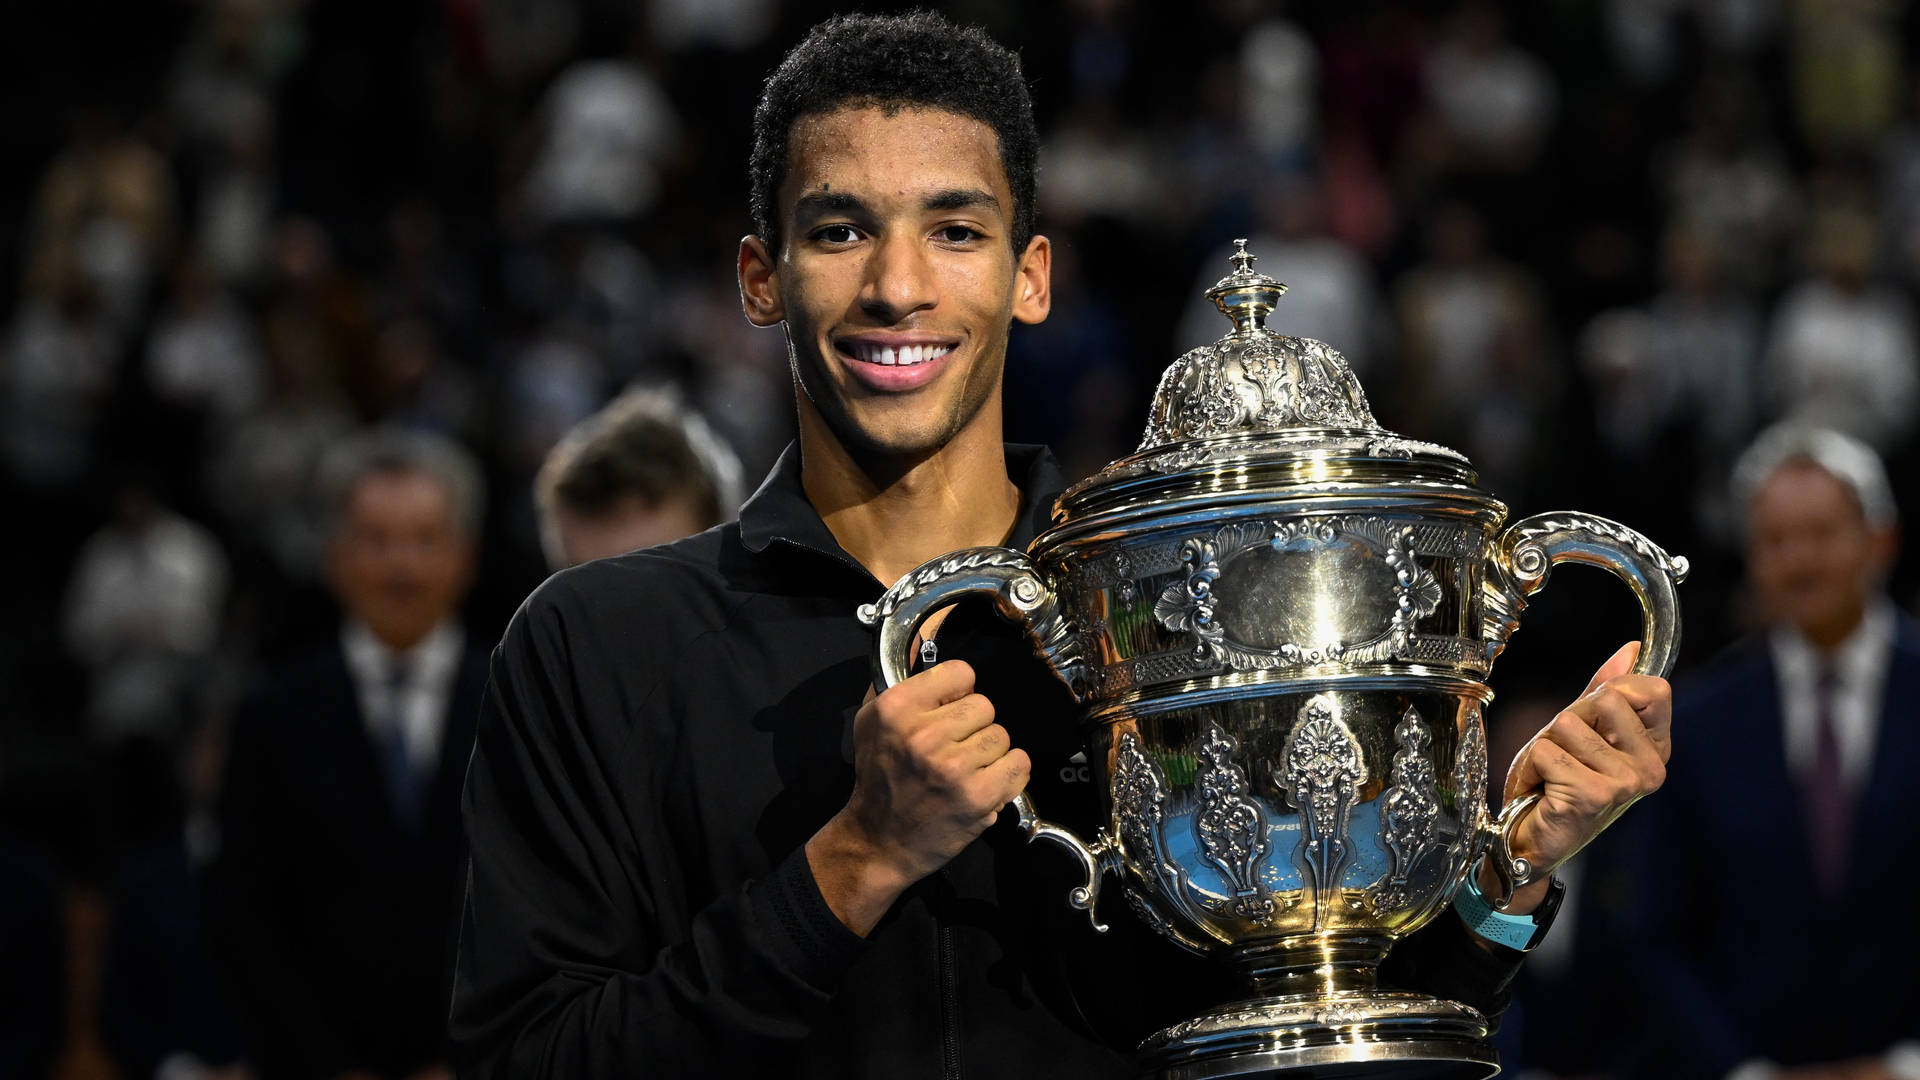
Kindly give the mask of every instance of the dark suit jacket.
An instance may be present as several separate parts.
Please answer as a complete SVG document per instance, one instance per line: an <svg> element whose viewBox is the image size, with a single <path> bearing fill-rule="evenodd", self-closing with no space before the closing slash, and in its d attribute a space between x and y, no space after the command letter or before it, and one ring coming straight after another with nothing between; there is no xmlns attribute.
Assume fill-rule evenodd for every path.
<svg viewBox="0 0 1920 1080"><path fill-rule="evenodd" d="M487 670L484 652L467 650L452 684L440 758L416 832L402 829L394 814L343 653L337 644L283 671L247 703L236 720L221 803L222 848L212 880L210 927L265 1077L325 1077L353 1067L395 1077L444 1058L450 963L465 856L458 804Z"/></svg>
<svg viewBox="0 0 1920 1080"><path fill-rule="evenodd" d="M1903 616L1898 621L1870 774L1857 796L1846 883L1839 900L1824 900L1815 885L1799 785L1786 760L1775 670L1764 640L1743 645L1676 689L1673 756L1666 787L1628 815L1636 842L1635 898L1628 931L1645 942L1639 989L1650 1011L1637 1057L1642 1076L1718 1077L1748 1058L1766 1058L1787 1066L1875 1054L1898 1040L1920 1038L1920 994L1912 980L1920 969L1920 682L1920 628Z"/></svg>

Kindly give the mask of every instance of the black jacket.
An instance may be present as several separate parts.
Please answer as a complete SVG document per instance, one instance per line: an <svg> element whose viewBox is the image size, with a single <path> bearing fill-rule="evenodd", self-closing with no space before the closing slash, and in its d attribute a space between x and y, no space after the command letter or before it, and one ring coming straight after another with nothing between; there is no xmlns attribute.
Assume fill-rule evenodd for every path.
<svg viewBox="0 0 1920 1080"><path fill-rule="evenodd" d="M851 720L870 683L871 634L852 614L883 587L839 547L801 490L797 452L790 448L736 522L678 543L574 568L549 580L521 608L495 654L465 797L472 858L452 1008L453 1041L470 1077L689 1076L1133 1076L1127 1046L1233 992L1230 982L1140 926L1120 902L1102 903L1113 933L1099 936L1065 902L1069 861L1053 848L1028 849L1007 816L945 868L909 890L866 941L848 932L823 903L804 858L803 842L845 804L852 788ZM1072 702L1012 629L984 609L961 608L941 625L940 659L968 659L1001 721L1034 760L1032 794L1043 813L1092 835L1100 820L1096 794L1069 758L1082 747ZM1482 950L1450 914L1396 952L1396 964L1426 989L1497 1011L1519 954ZM1026 496L1011 545L1022 548L1042 525L1061 478L1044 450L1009 447L1009 472Z"/></svg>

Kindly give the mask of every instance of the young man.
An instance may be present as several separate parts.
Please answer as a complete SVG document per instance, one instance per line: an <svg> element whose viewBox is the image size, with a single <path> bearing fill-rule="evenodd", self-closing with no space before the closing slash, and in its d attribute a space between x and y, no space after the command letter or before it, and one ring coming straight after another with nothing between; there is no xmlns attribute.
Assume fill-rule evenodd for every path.
<svg viewBox="0 0 1920 1080"><path fill-rule="evenodd" d="M749 320L786 329L797 388L799 438L729 528L557 575L518 614L498 653L467 790L474 857L451 1025L473 1075L1132 1076L1127 1046L1229 988L1114 909L1115 934L1096 938L1060 900L1067 870L995 817L1026 783L1049 814L1091 832L1099 807L1068 758L1080 748L1071 703L1010 627L961 607L938 630L943 662L868 701L870 636L849 613L920 562L961 546L1029 542L1063 480L1043 451L1001 444L1000 397L1009 323L1048 314L1050 246L1033 232L1034 124L1017 60L982 34L924 15L838 18L815 29L770 77L756 117L753 181L756 232L741 243L738 275ZM1510 782L1547 785L1548 797L1520 846L1550 868L1658 781L1666 732L1664 682L1616 677L1543 733ZM1449 915L1396 953L1394 978L1495 1010L1519 954L1478 942ZM1521 893L1516 910L1540 903L1545 882Z"/></svg>

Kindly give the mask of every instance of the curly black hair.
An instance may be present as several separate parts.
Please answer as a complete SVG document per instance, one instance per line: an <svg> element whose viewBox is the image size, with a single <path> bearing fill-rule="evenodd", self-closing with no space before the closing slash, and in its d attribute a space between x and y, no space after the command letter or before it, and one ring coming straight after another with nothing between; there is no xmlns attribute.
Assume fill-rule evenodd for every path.
<svg viewBox="0 0 1920 1080"><path fill-rule="evenodd" d="M790 134L797 121L851 105L876 105L888 112L911 107L935 108L974 118L994 131L1014 204L1011 237L1016 254L1023 252L1034 233L1035 179L1039 139L1028 88L1017 57L978 28L960 26L935 13L921 10L899 15L841 15L817 24L768 76L754 114L754 142L749 165L750 207L757 235L773 250L779 248L777 193L787 168Z"/></svg>

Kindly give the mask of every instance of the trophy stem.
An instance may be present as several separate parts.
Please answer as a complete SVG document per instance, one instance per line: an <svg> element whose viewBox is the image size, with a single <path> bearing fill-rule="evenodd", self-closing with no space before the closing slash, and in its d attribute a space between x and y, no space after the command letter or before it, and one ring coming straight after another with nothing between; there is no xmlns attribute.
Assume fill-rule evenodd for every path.
<svg viewBox="0 0 1920 1080"><path fill-rule="evenodd" d="M1373 992L1377 987L1377 973L1395 939L1386 935L1355 935L1339 937L1307 936L1248 946L1233 952L1226 960L1249 981L1255 994L1263 997Z"/></svg>

